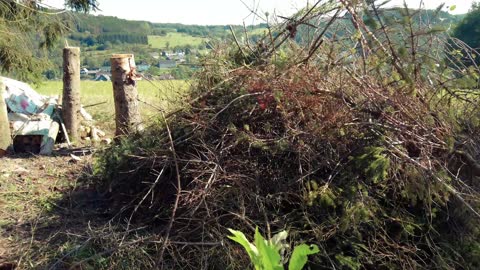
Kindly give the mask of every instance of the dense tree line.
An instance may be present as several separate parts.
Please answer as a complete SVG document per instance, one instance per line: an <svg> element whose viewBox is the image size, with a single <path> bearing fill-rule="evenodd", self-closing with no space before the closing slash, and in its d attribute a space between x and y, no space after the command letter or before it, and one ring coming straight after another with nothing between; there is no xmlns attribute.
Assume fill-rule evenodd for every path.
<svg viewBox="0 0 480 270"><path fill-rule="evenodd" d="M83 33L88 33L94 35L98 35L106 33L118 33L122 32L142 34L147 35L152 34L153 28L152 23L143 21L131 21L110 16L95 16L87 14L79 14L74 17L74 23L76 32Z"/></svg>
<svg viewBox="0 0 480 270"><path fill-rule="evenodd" d="M471 9L467 15L457 24L453 31L452 36L465 43L459 47L457 46L452 46L451 55L450 57L456 59L458 65L462 64L468 67L469 72L473 71L472 67L476 65L480 64L480 60L479 57L472 57L471 55L475 56L474 50L480 50L480 3L477 2L473 4ZM451 44L459 43L459 40L451 40Z"/></svg>
<svg viewBox="0 0 480 270"><path fill-rule="evenodd" d="M463 19L458 25L455 29L453 35L459 39L465 42L471 47L475 49L480 49L480 3L474 3L470 12Z"/></svg>
<svg viewBox="0 0 480 270"><path fill-rule="evenodd" d="M131 21L110 16L94 16L86 14L79 14L74 17L75 30L76 30L74 35L78 35L80 33L85 33L90 35L97 36L108 33L123 33L149 35L158 35L163 36L170 32L174 32L185 33L194 36L199 36L222 37L230 32L228 25L186 25L178 23L154 23L142 21ZM248 26L249 30L260 28L265 28L267 24L260 24L253 26ZM243 31L243 26L237 25L232 27L237 32Z"/></svg>

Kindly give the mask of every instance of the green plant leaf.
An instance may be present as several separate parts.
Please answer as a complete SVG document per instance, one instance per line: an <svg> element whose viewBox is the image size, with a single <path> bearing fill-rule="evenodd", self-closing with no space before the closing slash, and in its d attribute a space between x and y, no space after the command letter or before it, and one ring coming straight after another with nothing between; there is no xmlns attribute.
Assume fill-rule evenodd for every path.
<svg viewBox="0 0 480 270"><path fill-rule="evenodd" d="M266 242L263 236L262 236L257 228L255 233L254 242L258 250L259 258L260 262L261 260L262 269L269 270L283 270L283 267L281 263L281 257L279 253L273 245L267 245L267 240Z"/></svg>
<svg viewBox="0 0 480 270"><path fill-rule="evenodd" d="M456 9L456 5L454 5L450 6L450 9L448 10L453 11Z"/></svg>
<svg viewBox="0 0 480 270"><path fill-rule="evenodd" d="M228 229L232 235L227 237L230 239L242 245L248 254L251 260L254 264L257 260L258 255L258 251L256 247L248 241L248 240L245 236L241 231L237 231L232 229Z"/></svg>
<svg viewBox="0 0 480 270"><path fill-rule="evenodd" d="M296 246L294 249L289 263L288 270L299 270L303 269L303 268L307 262L308 258L308 254L309 255L315 254L319 252L319 249L317 245L310 245L303 244Z"/></svg>

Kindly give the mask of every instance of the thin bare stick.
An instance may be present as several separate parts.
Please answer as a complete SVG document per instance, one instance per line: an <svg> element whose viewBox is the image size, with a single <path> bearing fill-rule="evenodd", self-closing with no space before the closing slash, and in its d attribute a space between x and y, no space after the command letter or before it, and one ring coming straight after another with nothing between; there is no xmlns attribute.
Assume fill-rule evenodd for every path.
<svg viewBox="0 0 480 270"><path fill-rule="evenodd" d="M243 56L244 57L246 57L246 55L241 46L237 38L234 30L232 26L230 25L229 24L229 28L236 44Z"/></svg>
<svg viewBox="0 0 480 270"><path fill-rule="evenodd" d="M170 142L170 150L172 153L174 160L176 172L177 186L177 190L176 197L171 216L167 229L165 237L156 264L156 269L163 269L163 258L166 247L169 240L170 233L175 219L176 213L178 206L181 192L182 192L180 172L178 161L178 157L176 152L174 143L169 126L168 122L163 113L162 112L162 116L165 123L169 138Z"/></svg>

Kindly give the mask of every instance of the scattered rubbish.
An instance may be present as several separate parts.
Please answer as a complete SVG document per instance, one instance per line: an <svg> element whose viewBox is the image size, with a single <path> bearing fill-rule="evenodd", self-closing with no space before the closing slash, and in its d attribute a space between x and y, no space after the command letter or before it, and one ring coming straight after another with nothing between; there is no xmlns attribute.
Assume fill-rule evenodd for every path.
<svg viewBox="0 0 480 270"><path fill-rule="evenodd" d="M96 149L92 148L80 148L72 150L72 153L76 155L81 155L83 156L88 155L94 153Z"/></svg>
<svg viewBox="0 0 480 270"><path fill-rule="evenodd" d="M5 86L0 82L0 157L2 157L6 155L9 148L11 144L11 135L9 122L7 113L8 113L6 104L4 99L3 98L2 99Z"/></svg>
<svg viewBox="0 0 480 270"><path fill-rule="evenodd" d="M68 143L59 143L61 144L57 144L57 147L60 149L68 149L70 147Z"/></svg>
<svg viewBox="0 0 480 270"><path fill-rule="evenodd" d="M74 163L82 161L83 160L79 157L73 154L70 154L71 160L70 158L69 162Z"/></svg>
<svg viewBox="0 0 480 270"><path fill-rule="evenodd" d="M86 126L82 125L81 127L80 125L80 136L83 140L90 141L101 141L101 138L104 138L106 135L106 133L94 126Z"/></svg>
<svg viewBox="0 0 480 270"><path fill-rule="evenodd" d="M69 136L64 123L62 118L60 116L59 118L60 122L63 134L64 134L64 137L67 143L67 147L70 148L72 146L71 142L69 138Z"/></svg>
<svg viewBox="0 0 480 270"><path fill-rule="evenodd" d="M0 77L0 82L5 85L5 90L2 97L5 101L11 133L13 140L13 150L16 152L24 152L36 154L47 155L51 154L57 141L57 137L60 133L69 148L73 147L69 137L61 116L61 105L58 97L54 97L41 95L31 88L28 84L5 77ZM82 119L82 124L80 131L82 135L81 138L87 141L100 141L107 135L93 125L93 117L82 107L79 114ZM6 151L1 151L0 157L6 155Z"/></svg>
<svg viewBox="0 0 480 270"><path fill-rule="evenodd" d="M113 139L107 138L104 139L103 140L102 138L101 143L107 145L111 144L112 140Z"/></svg>
<svg viewBox="0 0 480 270"><path fill-rule="evenodd" d="M40 95L27 84L19 81L4 77L1 77L1 79L5 85L6 89L4 98L9 110L15 113L23 114L28 115L44 114L52 116L55 106L57 103L56 99L52 97L44 96Z"/></svg>
<svg viewBox="0 0 480 270"><path fill-rule="evenodd" d="M4 77L0 77L1 80L5 86L5 90L3 93L3 97L7 106L8 118L13 139L13 147L16 152L26 152L48 154L52 152L54 143L58 132L58 128L55 133L56 125L54 124L57 120L54 113L57 106L57 99L53 97L43 96L34 91L28 84Z"/></svg>
<svg viewBox="0 0 480 270"><path fill-rule="evenodd" d="M106 135L106 133L98 129L97 128L97 133L99 137L105 137Z"/></svg>
<svg viewBox="0 0 480 270"><path fill-rule="evenodd" d="M93 141L100 141L100 140L97 129L94 127L92 127L91 130L91 137Z"/></svg>
<svg viewBox="0 0 480 270"><path fill-rule="evenodd" d="M88 121L92 121L93 119L93 118L84 108L83 106L80 111L81 116L85 119L84 120Z"/></svg>

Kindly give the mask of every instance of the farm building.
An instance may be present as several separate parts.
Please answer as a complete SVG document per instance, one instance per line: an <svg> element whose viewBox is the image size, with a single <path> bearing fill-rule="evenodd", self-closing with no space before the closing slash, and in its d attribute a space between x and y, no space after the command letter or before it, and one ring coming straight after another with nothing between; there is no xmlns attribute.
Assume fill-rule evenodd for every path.
<svg viewBox="0 0 480 270"><path fill-rule="evenodd" d="M111 81L111 79L109 75L105 74L100 74L96 76L95 81Z"/></svg>

